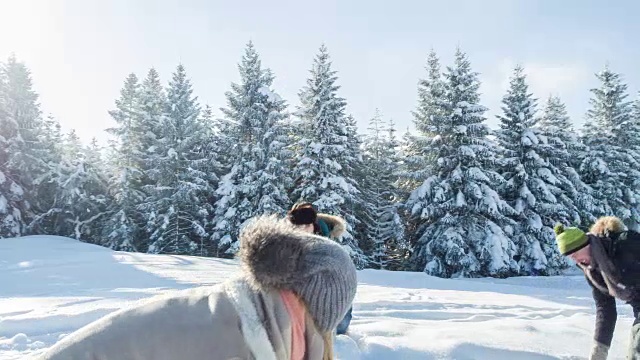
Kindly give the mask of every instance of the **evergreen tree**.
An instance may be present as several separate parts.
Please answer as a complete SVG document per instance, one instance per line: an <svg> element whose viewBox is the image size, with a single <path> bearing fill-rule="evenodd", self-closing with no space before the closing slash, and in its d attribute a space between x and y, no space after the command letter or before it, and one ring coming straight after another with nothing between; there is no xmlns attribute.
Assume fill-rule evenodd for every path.
<svg viewBox="0 0 640 360"><path fill-rule="evenodd" d="M9 108L9 98L6 69L0 63L0 238L22 236L25 226L23 215L28 209L29 205L24 196L24 190L18 183L13 162L13 155L20 149L24 148L23 141L20 135L18 122L15 119Z"/></svg>
<svg viewBox="0 0 640 360"><path fill-rule="evenodd" d="M235 145L233 129L235 124L224 118L220 118L214 117L212 109L207 105L203 111L202 120L203 124L208 130L207 151L210 155L210 166L216 177L215 181L216 187L221 177L229 172L233 163L233 146Z"/></svg>
<svg viewBox="0 0 640 360"><path fill-rule="evenodd" d="M142 182L145 186L153 186L157 178L157 160L162 155L158 153L158 145L162 140L165 122L166 98L159 74L154 68L151 68L141 86L140 91L139 117L134 128L137 148L135 152L139 155L134 157L141 172Z"/></svg>
<svg viewBox="0 0 640 360"><path fill-rule="evenodd" d="M403 151L403 167L400 173L404 187L411 191L432 175L435 154L430 149L433 141L437 140L442 121L446 117L445 92L445 84L443 80L439 58L433 50L429 53L427 60L427 78L419 80L418 89L418 108L413 112L414 124L418 134L406 133L405 138L405 145Z"/></svg>
<svg viewBox="0 0 640 360"><path fill-rule="evenodd" d="M366 206L366 196L363 191L362 187L365 181L363 178L367 170L363 161L362 146L364 140L362 136L358 134L357 123L354 117L350 115L343 118L345 121L343 128L345 132L341 136L346 140L346 152L344 155L343 172L345 180L349 182L355 190L353 196L349 197L343 206L345 219L351 227L351 235L354 239L358 239L357 246L363 253L369 257L370 253L369 249L373 249L374 243L366 244L367 239L371 239L366 236L366 224L361 221L363 214L367 211Z"/></svg>
<svg viewBox="0 0 640 360"><path fill-rule="evenodd" d="M111 144L112 157L111 172L109 183L109 191L113 199L110 218L106 222L104 230L104 245L115 250L136 251L140 248L145 246L141 232L143 217L137 207L145 198L142 188L143 173L140 168L141 158L139 141L140 105L140 86L136 74L130 74L125 81L124 86L120 93L120 97L116 102L116 109L109 112L111 116L116 123L116 127L107 130L115 137Z"/></svg>
<svg viewBox="0 0 640 360"><path fill-rule="evenodd" d="M630 102L626 100L627 96L627 85L623 84L619 74L613 72L608 68L596 75L601 83L600 87L591 90L593 96L590 101L591 107L587 113L587 121L584 128L584 142L589 148L589 152L582 162L580 172L584 181L594 190L593 195L600 205L596 211L596 216L613 215L620 217L629 227L636 228L640 222L640 215L637 204L639 195L638 188L632 186L638 183L638 173L636 169L640 169L640 164L633 148L632 108Z"/></svg>
<svg viewBox="0 0 640 360"><path fill-rule="evenodd" d="M200 107L193 93L192 86L183 66L179 65L174 73L167 90L167 100L164 119L162 137L156 153L158 154L153 186L149 192L150 196L140 208L147 215L146 228L150 242L147 252L152 253L193 254L204 254L204 243L209 235L206 231L206 220L211 214L211 208L207 197L214 191L211 187L210 176L207 172L208 159L202 147L206 140L205 130L199 119Z"/></svg>
<svg viewBox="0 0 640 360"><path fill-rule="evenodd" d="M406 255L410 255L411 251L418 242L417 229L420 224L420 219L411 215L411 209L407 206L410 196L414 189L418 188L427 177L424 171L430 164L425 159L418 145L421 142L420 135L413 134L408 128L398 141L397 157L398 161L398 166L395 174L397 177L398 210L401 220L405 228L405 232ZM405 269L414 269L413 261L404 261Z"/></svg>
<svg viewBox="0 0 640 360"><path fill-rule="evenodd" d="M223 132L217 133L222 137L222 143L229 143L230 149L224 153L230 162L230 170L221 178L218 188L214 222L215 226L212 241L217 250L218 255L233 254L238 248L238 234L245 222L256 215L267 213L283 214L290 203L285 188L287 178L283 152L286 145L284 126L286 104L271 88L274 78L270 70L262 68L259 56L252 43L249 43L239 66L241 82L231 84L231 91L227 92L227 108L222 109L226 121L221 124Z"/></svg>
<svg viewBox="0 0 640 360"><path fill-rule="evenodd" d="M106 196L107 184L106 177L100 164L95 158L91 148L85 148L73 129L66 137L61 136L59 124L51 117L46 123L46 129L51 130L43 140L53 154L57 154L59 158L55 166L51 166L50 171L45 181L40 181L38 191L39 196L47 196L47 211L37 215L30 226L39 233L52 234L70 237L89 242L100 243L104 220L108 210L108 202Z"/></svg>
<svg viewBox="0 0 640 360"><path fill-rule="evenodd" d="M5 169L3 173L9 179L5 185L8 185L7 200L14 208L11 212L12 223L17 221L17 225L21 232L25 230L25 225L29 223L35 215L42 211L40 201L35 195L40 180L46 177L50 167L48 154L40 141L44 127L38 102L38 96L33 90L30 72L27 67L11 55L0 71L3 75L3 113L6 130L3 134L6 142L6 160L3 161Z"/></svg>
<svg viewBox="0 0 640 360"><path fill-rule="evenodd" d="M426 69L428 78L419 80L418 91L418 96L419 100L417 110L413 112L414 118L414 123L418 132L426 136L437 137L442 118L447 116L446 109L445 97L447 93L446 85L442 77L440 62L436 53L432 50L428 56ZM428 145L431 139L427 139L424 145Z"/></svg>
<svg viewBox="0 0 640 360"><path fill-rule="evenodd" d="M411 192L421 184L423 180L427 178L429 163L422 154L420 146L425 139L422 136L412 133L408 128L401 138L399 142L398 159L399 157L399 169L397 170L398 180L398 186L402 194L403 204L409 197Z"/></svg>
<svg viewBox="0 0 640 360"><path fill-rule="evenodd" d="M622 164L621 172L627 176L623 177L623 183L626 187L624 196L629 207L630 215L626 225L635 230L640 231L640 118L638 110L639 104L639 100L631 105L632 110L628 122L622 124L616 128L614 134L622 141L618 142L625 151L627 166Z"/></svg>
<svg viewBox="0 0 640 360"><path fill-rule="evenodd" d="M404 228L398 212L398 192L396 188L397 146L392 122L387 128L383 123L380 114L377 109L375 116L370 120L369 127L370 132L364 142L364 169L361 183L364 195L364 210L361 217L365 227L365 238L374 245L370 254L370 265L379 269L399 268L403 253L406 247L404 243Z"/></svg>
<svg viewBox="0 0 640 360"><path fill-rule="evenodd" d="M633 108L629 126L621 126L618 133L624 136L622 144L628 149L632 164L640 164L640 92L632 107ZM640 169L632 165L629 169L628 179L625 183L629 186L627 190L634 193L628 195L630 208L632 214L631 218L628 222L628 226L633 229L640 231Z"/></svg>
<svg viewBox="0 0 640 360"><path fill-rule="evenodd" d="M486 108L479 104L479 82L465 54L457 50L454 65L446 70L444 88L444 96L438 99L433 111L429 111L422 117L416 117L416 121L428 121L427 127L419 131L421 136L429 140L428 146L420 147L421 155L426 159L432 159L428 176L418 188L414 189L406 204L414 217L417 239L412 256L414 266L432 275L447 277L470 276L507 276L516 273L517 265L513 258L517 250L511 239L512 222L507 216L515 213L495 190L503 184L505 179L490 169L494 167L493 160L497 155L493 145L487 140L488 129L484 122ZM422 83L421 87L430 92L429 85ZM422 96L419 107L427 107Z"/></svg>
<svg viewBox="0 0 640 360"><path fill-rule="evenodd" d="M591 195L592 189L583 182L577 170L580 165L580 161L586 156L586 147L581 143L569 117L565 105L558 96L550 96L545 105L539 124L543 141L541 154L549 164L549 168L558 180L558 186L563 190L559 195L559 203L563 204L570 217L556 220L570 224L581 225L588 228L596 219L593 214L596 208L596 201Z"/></svg>
<svg viewBox="0 0 640 360"><path fill-rule="evenodd" d="M632 109L633 109L632 114L633 117L636 123L639 122L640 122L640 91L639 91L636 99L633 104ZM640 140L636 139L636 141L640 141Z"/></svg>
<svg viewBox="0 0 640 360"><path fill-rule="evenodd" d="M214 118L212 109L209 105L205 105L204 109L202 109L199 121L203 130L202 141L200 145L200 149L207 159L206 163L202 169L207 172L209 179L209 191L203 193L202 200L207 206L209 215L203 221L204 230L207 234L207 238L201 239L202 243L198 255L203 256L217 253L217 249L210 240L215 228L214 218L216 194L215 191L219 185L220 177L224 175L228 169L227 165L223 164L228 157L227 156L231 142L226 133L220 128L221 120Z"/></svg>
<svg viewBox="0 0 640 360"><path fill-rule="evenodd" d="M108 212L106 193L108 184L106 177L90 150L82 145L75 132L71 131L66 137L64 145L64 156L66 163L62 173L58 180L58 191L54 209L58 214L56 234L94 243L100 243L104 221Z"/></svg>
<svg viewBox="0 0 640 360"><path fill-rule="evenodd" d="M499 116L500 128L496 133L503 156L501 160L501 175L508 181L501 189L501 195L516 211L514 219L517 223L513 239L516 245L522 274L540 274L552 273L562 268L565 263L557 253L553 228L554 224L559 221L566 223L579 221L577 213L570 202L562 203L563 190L559 187L563 182L543 155L546 148L546 139L537 127L536 108L536 101L529 92L525 74L519 65L514 71L509 89L502 101L503 114Z"/></svg>
<svg viewBox="0 0 640 360"><path fill-rule="evenodd" d="M433 48L428 55L425 69L427 73L427 77L418 81L418 100L417 109L412 112L414 125L418 133L412 133L408 128L403 137L400 151L402 162L398 171L399 179L399 186L402 191L402 201L406 204L413 191L432 175L433 171L432 167L435 162L435 153L430 150L433 139L437 139L437 127L443 120L446 115L444 111L446 107L444 103L445 87L439 59ZM410 211L406 206L402 210L405 218L409 237L409 242L415 246L419 240L418 229L422 219L411 216Z"/></svg>
<svg viewBox="0 0 640 360"><path fill-rule="evenodd" d="M29 233L44 234L58 234L57 227L59 222L56 201L58 195L61 190L59 179L63 176L66 165L66 160L64 152L64 139L59 122L50 115L44 123L43 130L40 140L41 145L46 151L46 156L45 161L48 165L48 171L40 176L37 180L37 186L33 195L37 198L40 210L28 224Z"/></svg>
<svg viewBox="0 0 640 360"><path fill-rule="evenodd" d="M358 190L353 179L348 176L349 164L354 164L353 152L349 151L352 134L347 127L345 116L346 101L337 95L338 89L336 71L332 70L329 55L326 47L322 46L314 61L307 84L299 94L301 105L297 112L300 122L301 139L298 144L300 150L294 170L294 177L298 180L292 195L295 200L312 202L320 211L341 216L347 220L347 230L340 240L350 252L357 267L361 268L366 265L367 259L359 248L357 241L353 236L353 214L350 204L356 203Z"/></svg>

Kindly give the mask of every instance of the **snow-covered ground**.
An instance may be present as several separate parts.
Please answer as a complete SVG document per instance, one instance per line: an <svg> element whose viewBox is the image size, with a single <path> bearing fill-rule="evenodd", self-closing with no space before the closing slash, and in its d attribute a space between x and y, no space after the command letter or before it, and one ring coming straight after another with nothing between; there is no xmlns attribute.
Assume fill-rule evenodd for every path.
<svg viewBox="0 0 640 360"><path fill-rule="evenodd" d="M338 336L336 346L339 359L487 359L500 360L585 359L589 351L594 323L594 310L588 287L580 275L547 278L477 279L438 279L421 274L366 270L359 273L359 288L355 303L350 337ZM39 236L14 239L0 239L0 360L29 358L55 343L61 337L102 316L144 298L176 289L220 283L239 270L236 261L183 256L153 255L117 252L65 238ZM624 359L631 321L631 310L623 304L619 304L620 315L609 359Z"/></svg>

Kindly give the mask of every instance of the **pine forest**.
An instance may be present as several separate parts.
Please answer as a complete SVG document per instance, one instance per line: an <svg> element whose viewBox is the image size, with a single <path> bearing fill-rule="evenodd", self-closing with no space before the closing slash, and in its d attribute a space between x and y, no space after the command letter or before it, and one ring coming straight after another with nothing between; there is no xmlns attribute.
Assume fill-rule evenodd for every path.
<svg viewBox="0 0 640 360"><path fill-rule="evenodd" d="M501 277L558 274L570 265L556 250L553 228L557 222L586 229L599 216L616 215L631 229L640 230L640 94L629 94L623 75L606 66L595 75L598 87L583 90L591 95L584 127L576 129L561 98L555 94L533 94L523 67L516 66L504 91L495 129L488 126L488 109L480 100L481 74L474 72L471 57L458 48L450 64L443 64L434 50L426 57L423 77L416 80L415 108L406 110L415 126L403 134L375 103L372 119L355 119L347 110L348 99L342 97L340 78L327 47L319 47L296 99L282 99L274 85L275 75L261 59L255 44L249 43L237 61L237 82L231 83L219 108L199 102L186 67L178 64L172 74L160 74L153 67L144 74L130 74L123 79L121 90L108 112L115 126L108 129L110 143L84 142L73 132L63 132L57 119L42 113L29 68L14 56L0 62L0 238L42 234L65 236L120 251L232 258L238 248L238 234L248 220L263 213L283 216L295 202L312 202L320 212L344 217L348 227L339 241L350 253L357 267L421 272L440 277ZM356 120L368 125L359 129Z"/></svg>

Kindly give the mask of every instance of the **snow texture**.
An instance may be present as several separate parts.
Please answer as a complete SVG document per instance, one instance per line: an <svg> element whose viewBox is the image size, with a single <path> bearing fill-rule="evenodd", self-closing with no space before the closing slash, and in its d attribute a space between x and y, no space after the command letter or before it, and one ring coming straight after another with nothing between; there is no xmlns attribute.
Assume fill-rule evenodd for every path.
<svg viewBox="0 0 640 360"><path fill-rule="evenodd" d="M589 288L581 275L546 277L524 277L501 280L495 279L441 279L418 273L365 270L358 273L359 285L354 304L354 317L347 336L337 336L335 343L337 360L424 359L458 360L463 359L527 360L585 359L590 348L595 315ZM118 252L66 238L41 236L4 239L0 243L0 336L0 360L16 360L36 356L73 331L107 314L152 296L197 286L216 284L235 275L240 270L236 260ZM621 306L609 360L623 360L633 316L628 306Z"/></svg>

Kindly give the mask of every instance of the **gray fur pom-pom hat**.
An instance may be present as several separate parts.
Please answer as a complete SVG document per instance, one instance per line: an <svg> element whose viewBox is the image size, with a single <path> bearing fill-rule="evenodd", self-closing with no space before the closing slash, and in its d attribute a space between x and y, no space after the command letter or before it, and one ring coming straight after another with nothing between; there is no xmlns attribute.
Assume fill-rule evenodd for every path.
<svg viewBox="0 0 640 360"><path fill-rule="evenodd" d="M243 268L251 284L261 290L291 290L303 300L318 329L325 332L335 329L350 307L355 296L357 285L356 269L347 251L334 241L299 230L285 220L272 216L261 216L248 223L240 234L240 256Z"/></svg>

